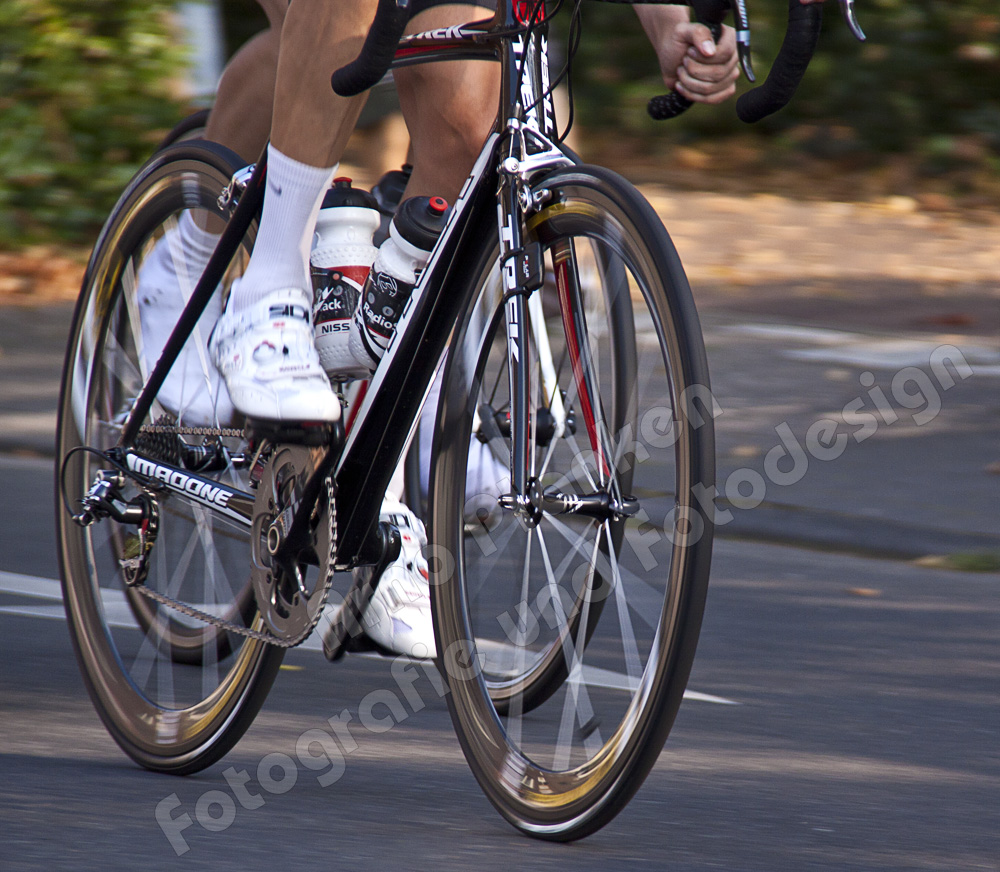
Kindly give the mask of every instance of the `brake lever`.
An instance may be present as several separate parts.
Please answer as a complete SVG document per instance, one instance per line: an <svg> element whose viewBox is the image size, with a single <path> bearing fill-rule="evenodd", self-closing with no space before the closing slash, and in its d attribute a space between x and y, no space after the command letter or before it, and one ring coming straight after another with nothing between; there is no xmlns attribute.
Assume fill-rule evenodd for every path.
<svg viewBox="0 0 1000 872"><path fill-rule="evenodd" d="M855 13L855 0L839 0L841 10L844 18L851 32L858 41L862 42L866 41L866 36L860 26ZM738 4L742 0L737 0Z"/></svg>
<svg viewBox="0 0 1000 872"><path fill-rule="evenodd" d="M750 28L744 0L733 0L734 23L736 32L738 58L742 72L748 81L754 83L756 79L752 65L750 40L751 36Z"/></svg>

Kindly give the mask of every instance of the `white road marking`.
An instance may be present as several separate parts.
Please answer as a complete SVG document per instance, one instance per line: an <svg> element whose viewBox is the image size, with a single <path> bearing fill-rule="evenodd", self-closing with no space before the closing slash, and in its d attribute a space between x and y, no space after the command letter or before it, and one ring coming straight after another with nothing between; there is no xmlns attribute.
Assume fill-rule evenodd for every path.
<svg viewBox="0 0 1000 872"><path fill-rule="evenodd" d="M956 345L977 376L1000 376L1000 352L993 348L974 343L982 340L968 340L962 337L924 336L894 337L875 336L831 329L777 324L744 324L720 327L721 332L812 345L817 347L780 350L783 356L793 359L877 368L898 369L908 366L927 366L934 351L943 345Z"/></svg>
<svg viewBox="0 0 1000 872"><path fill-rule="evenodd" d="M790 341L797 341L825 345L838 345L848 342L857 342L866 339L862 335L833 329L777 324L739 324L717 328L722 332Z"/></svg>
<svg viewBox="0 0 1000 872"><path fill-rule="evenodd" d="M65 620L60 583L55 580L10 572L0 571L0 594L16 595L57 602L59 605L32 605L0 606L0 614L60 620ZM114 590L105 590L102 595L107 622L110 626L131 629L136 629L136 622L122 592ZM629 676L613 671L586 665L583 670L586 685L611 689L630 690ZM736 701L687 689L684 694L685 699L724 705L741 705ZM313 633L299 648L321 652L322 644L318 633ZM382 660L386 659L380 654L363 655Z"/></svg>

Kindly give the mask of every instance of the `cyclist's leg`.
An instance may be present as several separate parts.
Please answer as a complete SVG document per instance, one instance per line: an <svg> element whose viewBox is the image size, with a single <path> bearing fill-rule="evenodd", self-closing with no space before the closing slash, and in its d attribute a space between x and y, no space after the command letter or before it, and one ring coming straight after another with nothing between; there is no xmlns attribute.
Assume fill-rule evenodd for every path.
<svg viewBox="0 0 1000 872"><path fill-rule="evenodd" d="M453 202L469 173L492 126L498 104L500 81L500 64L487 61L449 62L398 69L394 74L402 111L411 136L411 158L414 168L404 196L442 196ZM419 458L419 485L411 479L410 486L415 491L407 496L412 507L421 512L422 498L426 491L434 419L440 385L437 379L426 402L418 432L416 453ZM482 19L492 13L487 0L477 5L446 5L429 8L415 16L409 24L410 33ZM472 449L476 456L470 464L477 479L476 491L499 491L506 472L478 442Z"/></svg>
<svg viewBox="0 0 1000 872"><path fill-rule="evenodd" d="M256 159L267 141L271 126L271 114L283 19L288 7L288 0L257 0L269 17L270 27L250 39L228 62L219 83L215 101L208 118L205 135L207 139L223 144L249 161Z"/></svg>
<svg viewBox="0 0 1000 872"><path fill-rule="evenodd" d="M469 173L492 126L499 98L500 70L498 63L478 61L449 62L396 69L394 76L401 107L411 139L410 160L414 168L403 196L442 196L453 202ZM430 444L440 382L436 380L425 405L410 462L420 467L408 482L407 501L419 513L423 510L423 497L426 491ZM414 33L487 18L494 9L488 0L474 4L437 4L431 0L419 4L420 11L410 20L407 31ZM503 471L483 455L483 479L492 483L503 476Z"/></svg>
<svg viewBox="0 0 1000 872"><path fill-rule="evenodd" d="M352 60L359 50L374 14L374 3L366 2L293 3L287 12L282 29L273 107L271 144L268 155L268 184L259 231L249 268L212 335L212 358L224 377L235 407L251 417L286 420L336 420L340 408L313 348L311 314L312 295L308 269L309 242L319 205L365 99L337 97L330 87L329 70Z"/></svg>
<svg viewBox="0 0 1000 872"><path fill-rule="evenodd" d="M454 200L472 167L493 122L499 97L500 79L500 64L487 61L450 61L446 63L420 65L399 69L394 74L402 112L410 134L413 172L404 196L442 196L450 201ZM478 4L453 4L433 6L415 15L408 26L408 32L413 33L486 18L491 12L488 0Z"/></svg>
<svg viewBox="0 0 1000 872"><path fill-rule="evenodd" d="M151 372L163 349L175 323L216 246L225 223L206 211L181 213L142 265L138 278L138 304L143 340L140 363L146 375ZM204 133L206 139L222 144L249 162L259 155L269 136L272 104L281 28L289 0L257 0L269 18L270 26L247 42L228 63L219 84L215 103L209 114ZM222 294L218 294L210 301L194 335L171 370L158 398L166 411L192 425L206 425L216 421L228 422L232 417L232 407L215 370L204 353L208 337L222 310Z"/></svg>

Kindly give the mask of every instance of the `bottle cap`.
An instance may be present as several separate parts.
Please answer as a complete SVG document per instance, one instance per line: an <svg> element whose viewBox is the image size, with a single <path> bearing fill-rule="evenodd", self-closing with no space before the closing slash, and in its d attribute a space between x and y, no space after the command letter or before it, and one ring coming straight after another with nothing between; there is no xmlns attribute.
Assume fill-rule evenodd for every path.
<svg viewBox="0 0 1000 872"><path fill-rule="evenodd" d="M353 207L378 209L378 205L374 197L368 192L361 189L352 188L352 179L348 177L336 177L333 182L333 186L327 191L322 204L323 209L338 207Z"/></svg>
<svg viewBox="0 0 1000 872"><path fill-rule="evenodd" d="M431 251L445 225L450 211L447 201L440 197L416 197L407 200L400 206L393 221L394 226L402 238L411 244L425 251Z"/></svg>

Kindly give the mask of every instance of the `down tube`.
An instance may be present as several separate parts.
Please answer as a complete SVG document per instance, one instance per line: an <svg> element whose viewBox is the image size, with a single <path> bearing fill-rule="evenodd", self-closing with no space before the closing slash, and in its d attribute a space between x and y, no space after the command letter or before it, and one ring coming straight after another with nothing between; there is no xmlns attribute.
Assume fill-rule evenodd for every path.
<svg viewBox="0 0 1000 872"><path fill-rule="evenodd" d="M484 150L469 182L457 219L430 271L427 284L409 317L409 328L397 335L386 372L377 374L362 411L363 417L355 424L337 472L338 566L354 566L363 545L377 519L384 493L399 461L408 436L449 339L473 294L462 276L468 265L462 261L462 252L483 237L496 237L496 161L495 146Z"/></svg>

